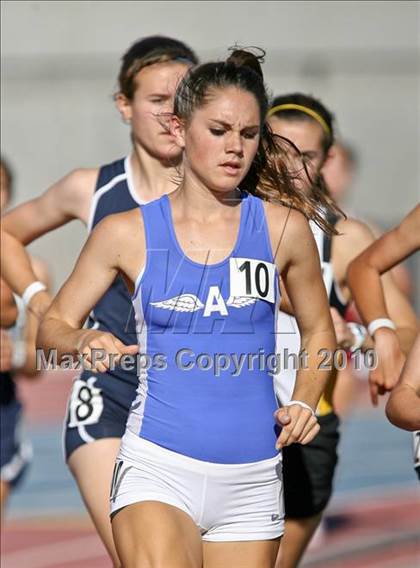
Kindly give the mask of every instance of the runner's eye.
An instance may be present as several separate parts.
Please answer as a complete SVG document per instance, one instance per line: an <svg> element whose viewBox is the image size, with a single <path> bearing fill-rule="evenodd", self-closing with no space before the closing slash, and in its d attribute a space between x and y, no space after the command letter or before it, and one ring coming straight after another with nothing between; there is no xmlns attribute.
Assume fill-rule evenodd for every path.
<svg viewBox="0 0 420 568"><path fill-rule="evenodd" d="M210 128L210 132L215 136L224 136L222 135L226 132L222 129L212 128Z"/></svg>
<svg viewBox="0 0 420 568"><path fill-rule="evenodd" d="M253 139L257 136L257 132L247 132L243 134L243 135L245 139Z"/></svg>

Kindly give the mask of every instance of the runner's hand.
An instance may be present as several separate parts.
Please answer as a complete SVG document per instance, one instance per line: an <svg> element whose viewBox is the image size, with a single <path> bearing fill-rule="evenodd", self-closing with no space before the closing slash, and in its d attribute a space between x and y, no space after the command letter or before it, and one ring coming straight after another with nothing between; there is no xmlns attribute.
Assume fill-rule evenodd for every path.
<svg viewBox="0 0 420 568"><path fill-rule="evenodd" d="M35 315L38 320L38 323L40 323L43 317L52 303L52 296L46 291L40 291L34 295L31 299L27 308L28 311Z"/></svg>
<svg viewBox="0 0 420 568"><path fill-rule="evenodd" d="M405 361L405 357L400 347L398 338L393 330L386 328L380 328L375 333L374 338L375 348L378 360L378 367L369 373L369 384L371 399L374 406L378 405L378 395L382 395L393 389L398 380Z"/></svg>
<svg viewBox="0 0 420 568"><path fill-rule="evenodd" d="M126 345L113 335L107 332L95 330L84 331L77 347L78 352L84 356L84 367L93 372L105 372L114 365L118 364L123 355L129 355L133 356L137 354L139 348L137 344L131 345Z"/></svg>
<svg viewBox="0 0 420 568"><path fill-rule="evenodd" d="M331 315L334 326L338 346L345 349L349 349L353 345L355 338L353 334L349 328L346 321L342 317L336 308L330 308Z"/></svg>
<svg viewBox="0 0 420 568"><path fill-rule="evenodd" d="M277 450L294 443L306 444L312 441L320 429L317 419L308 409L304 408L299 405L293 404L293 405L281 408L276 411L275 416L277 423L282 427L282 431L276 444Z"/></svg>

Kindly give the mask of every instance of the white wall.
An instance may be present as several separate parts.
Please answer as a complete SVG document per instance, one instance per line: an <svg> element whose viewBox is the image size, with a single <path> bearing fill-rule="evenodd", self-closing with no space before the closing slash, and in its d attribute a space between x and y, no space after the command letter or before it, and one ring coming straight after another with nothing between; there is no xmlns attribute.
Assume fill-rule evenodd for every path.
<svg viewBox="0 0 420 568"><path fill-rule="evenodd" d="M340 134L356 146L361 158L360 170L350 205L367 216L388 226L399 220L419 199L419 71L418 66L419 2L318 2L171 2L37 2L7 1L2 3L2 151L15 165L18 201L33 197L73 167L99 165L129 152L128 132L113 108L112 94L115 89L120 56L130 43L143 36L158 33L180 38L190 44L203 59L224 57L227 48L233 44L261 46L267 50L265 69L267 82L274 93L302 90L320 97L336 112ZM57 286L70 270L84 237L83 228L74 223L32 245L33 250L51 259Z"/></svg>

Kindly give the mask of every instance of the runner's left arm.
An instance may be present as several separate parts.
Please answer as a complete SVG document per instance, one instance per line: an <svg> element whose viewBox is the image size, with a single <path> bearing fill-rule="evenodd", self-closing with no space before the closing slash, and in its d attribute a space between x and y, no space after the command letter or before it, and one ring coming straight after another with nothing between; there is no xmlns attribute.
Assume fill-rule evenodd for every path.
<svg viewBox="0 0 420 568"><path fill-rule="evenodd" d="M268 213L267 217L275 260L291 303L301 336L301 356L292 399L307 404L314 412L333 370L333 366L329 364L322 365L324 359L332 360L337 345L326 292L322 277L319 257L315 241L307 221L301 213L291 209L287 215L283 209L280 217L279 207L270 204L267 208ZM298 405L284 407L277 412L277 419L284 426L278 441L279 447L296 442L307 443L313 439L319 429L316 419L311 411ZM283 223L278 221L283 216Z"/></svg>

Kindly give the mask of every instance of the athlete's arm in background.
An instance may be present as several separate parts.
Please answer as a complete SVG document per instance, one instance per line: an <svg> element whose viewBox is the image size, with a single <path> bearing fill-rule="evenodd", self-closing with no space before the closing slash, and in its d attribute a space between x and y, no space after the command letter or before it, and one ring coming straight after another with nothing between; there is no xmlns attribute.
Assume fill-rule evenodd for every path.
<svg viewBox="0 0 420 568"><path fill-rule="evenodd" d="M316 244L308 223L303 215L294 210L288 212L286 208L281 208L268 204L266 208L267 218L275 260L292 305L301 336L301 349L306 355L306 361L298 370L292 399L302 401L315 410L331 374L331 369L321 369L322 349L331 354L331 360L336 347L336 340L325 287L322 279L320 262ZM306 443L312 440L319 430L316 420L308 410L296 405L278 410L277 417L284 427L278 441L280 446L288 445L295 442ZM291 420L282 420L286 413ZM286 226L283 233L284 222Z"/></svg>
<svg viewBox="0 0 420 568"><path fill-rule="evenodd" d="M129 282L135 282L144 261L145 253L144 234L139 209L110 216L100 222L91 234L82 251L72 273L57 295L42 321L38 334L37 345L47 353L49 349L56 349L58 362L65 355L85 354L88 365L92 362L92 349L103 349L106 353L115 355L115 363L122 354L135 354L138 350L138 346L126 346L110 333L91 329L81 329L86 317L110 286L120 271ZM95 370L103 372L109 367L109 357L104 362L98 361L94 366ZM133 266L134 258L137 266Z"/></svg>
<svg viewBox="0 0 420 568"><path fill-rule="evenodd" d="M381 277L384 296L389 313L397 328L395 333L390 334L393 341L374 341L372 345L376 350L378 361L378 367L369 373L369 383L370 393L373 404L377 405L378 393L382 394L394 386L399 374L391 370L397 365L400 370L405 360L405 355L409 350L415 339L417 332L417 319L407 299L394 282L393 276L389 273ZM347 270L350 264L355 257L375 242L373 233L366 224L354 219L340 220L337 224L337 229L341 234L333 240L332 254L335 274L339 274L339 282L343 292L349 300L352 295L347 282Z"/></svg>
<svg viewBox="0 0 420 568"><path fill-rule="evenodd" d="M374 339L380 365L371 378L371 393L373 402L377 403L377 393L382 394L393 387L400 373L404 360L403 352L407 353L413 341L413 330L418 326L413 324L413 313L405 297L394 288L386 290L387 283L392 282L392 278L388 274L381 279L380 275L387 271L412 253L420 248L420 206L417 206L401 223L398 227L385 234L371 245L350 264L347 274L347 279L360 314L366 325L378 318L391 318L397 326L397 333L387 328L379 328L374 335ZM381 366L381 359L385 362Z"/></svg>
<svg viewBox="0 0 420 568"><path fill-rule="evenodd" d="M355 258L375 242L375 238L370 228L365 223L349 218L338 222L336 227L340 234L332 240L332 254L334 273L338 275L340 287L347 300L352 299L352 294L347 281L347 275L348 267ZM397 332L403 352L408 352L416 336L417 323L416 318L407 299L397 286L390 273L381 277L386 303L397 328Z"/></svg>
<svg viewBox="0 0 420 568"><path fill-rule="evenodd" d="M413 431L420 430L420 368L419 364L420 358L420 334L419 334L407 359L398 383L391 393L386 406L386 413L388 418L394 425L407 430Z"/></svg>
<svg viewBox="0 0 420 568"><path fill-rule="evenodd" d="M383 287L386 301L390 315L397 327L396 334L398 338L392 343L387 342L383 348L379 347L379 353L381 364L378 371L372 372L372 381L371 385L372 399L375 395L375 386L379 374L382 376L381 367L389 368L390 362L392 367L392 360L399 360L402 367L404 359L404 354L408 353L417 333L417 322L416 317L406 297L396 285L391 274L382 276ZM352 260L374 242L374 235L366 224L354 219L349 218L340 220L336 226L339 233L332 241L332 259L334 272L342 292L347 300L351 300L351 293L346 280L347 269ZM331 312L338 343L343 348L347 349L353 344L354 338L345 321L336 310L332 308ZM287 294L282 286L282 299L281 310L291 314L292 310ZM367 336L361 348L365 350L374 347L373 339ZM398 375L393 374L392 387Z"/></svg>
<svg viewBox="0 0 420 568"><path fill-rule="evenodd" d="M39 373L36 368L35 342L38 325L38 318L31 311L26 310L24 325L23 328L18 322L18 328L14 330L1 329L0 364L0 372L12 372L29 377L36 377ZM16 314L13 322L23 315L18 312L25 309L22 302L18 305L19 297L15 299L8 285L2 281L2 289L1 308L5 307L5 302L11 298ZM38 280L46 285L47 291L50 286L50 282L48 270L45 262L33 258L32 262L33 268Z"/></svg>
<svg viewBox="0 0 420 568"><path fill-rule="evenodd" d="M412 300L414 289L413 291L413 286L412 277L406 265L402 263L394 266L390 271L392 275L394 281L397 286L401 291L408 299L409 301ZM368 225L372 232L376 240L383 236L385 231L378 226L369 219Z"/></svg>
<svg viewBox="0 0 420 568"><path fill-rule="evenodd" d="M16 207L2 218L1 255L1 272L3 277L15 293L21 296L27 287L36 280L36 275L32 268L30 258L24 247L39 237L74 219L80 219L87 225L89 215L90 205L98 173L97 169L82 169L74 171L60 180L40 196ZM43 315L50 302L50 298L48 294L40 292L33 296L30 307L34 312Z"/></svg>
<svg viewBox="0 0 420 568"><path fill-rule="evenodd" d="M35 377L39 375L39 371L36 366L36 338L39 322L39 318L31 310L27 309L26 312L26 320L24 332L24 337L25 359L23 366L16 370L27 377ZM51 288L51 283L50 276L47 264L43 261L37 258L32 258L31 263L36 279L46 285L47 290L47 294Z"/></svg>

